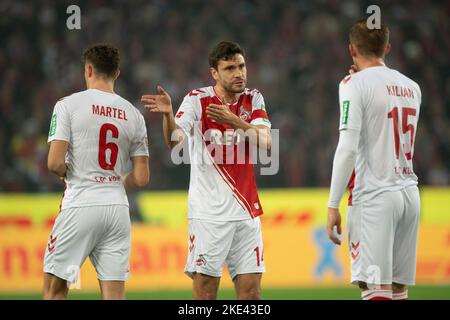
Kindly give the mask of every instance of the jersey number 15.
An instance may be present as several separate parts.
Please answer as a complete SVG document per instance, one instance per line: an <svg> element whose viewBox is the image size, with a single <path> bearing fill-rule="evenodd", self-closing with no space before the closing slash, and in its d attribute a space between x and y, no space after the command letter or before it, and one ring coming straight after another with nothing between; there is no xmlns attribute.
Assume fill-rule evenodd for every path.
<svg viewBox="0 0 450 320"><path fill-rule="evenodd" d="M388 114L388 118L393 119L394 139L395 147L396 159L399 159L400 145L400 128L402 131L403 137L402 141L406 141L406 135L409 131L410 135L410 141L409 150L408 152L404 143L403 146L403 151L405 155L407 160L412 160L412 152L414 140L414 133L415 131L414 124L408 122L408 116L416 116L416 108L406 107L401 108L402 112L402 118L401 129L399 122L399 107L394 107Z"/></svg>

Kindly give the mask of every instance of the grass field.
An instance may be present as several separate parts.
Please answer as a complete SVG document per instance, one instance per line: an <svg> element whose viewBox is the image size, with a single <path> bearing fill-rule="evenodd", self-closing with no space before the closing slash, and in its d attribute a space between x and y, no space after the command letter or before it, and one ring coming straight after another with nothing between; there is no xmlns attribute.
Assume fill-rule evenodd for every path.
<svg viewBox="0 0 450 320"><path fill-rule="evenodd" d="M310 288L306 289L303 288L299 289L263 289L262 298L268 300L360 300L360 295L357 288ZM159 291L127 292L127 299L144 300L188 300L192 299L192 294L190 290L184 291ZM419 299L428 300L428 299L435 300L450 300L450 285L444 286L417 286L409 288L409 296L411 300ZM16 294L0 294L0 300L11 299L27 300L32 299L41 299L40 294L32 293L28 294L24 293L18 293ZM90 293L71 291L69 295L69 299L80 299L85 300L100 299L100 293ZM235 295L233 290L219 290L218 299L231 300L235 299Z"/></svg>

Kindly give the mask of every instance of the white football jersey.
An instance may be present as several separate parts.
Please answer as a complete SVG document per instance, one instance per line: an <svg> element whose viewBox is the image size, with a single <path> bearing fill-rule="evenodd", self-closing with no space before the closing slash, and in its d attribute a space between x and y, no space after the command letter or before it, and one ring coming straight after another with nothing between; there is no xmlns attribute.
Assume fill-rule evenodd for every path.
<svg viewBox="0 0 450 320"><path fill-rule="evenodd" d="M211 104L222 104L212 86L191 91L184 99L175 117L176 124L184 131L188 138L191 167L191 171L188 201L188 218L204 219L219 221L234 221L254 218L264 213L258 197L254 172L254 168L249 150L249 142L244 140L240 141L232 128L226 125L221 125L206 117L206 108ZM246 122L257 125L271 126L265 108L264 99L260 92L254 89L245 89L236 103L229 105L230 110ZM242 150L246 148L245 152L241 153L243 157L239 160L238 148Z"/></svg>
<svg viewBox="0 0 450 320"><path fill-rule="evenodd" d="M416 134L421 102L421 92L418 84L397 71L384 66L368 68L348 76L341 81L339 88L339 96L341 112L339 130L351 129L360 131L360 138L354 171L349 184L350 193L349 204L362 202L384 191L396 191L411 185L417 185L417 178L413 170L414 139Z"/></svg>
<svg viewBox="0 0 450 320"><path fill-rule="evenodd" d="M63 98L56 103L52 116L48 141L58 140L67 141L69 145L66 160L68 168L65 181L66 185L60 209L100 205L129 205L121 178L127 163L132 156L149 156L145 121L141 113L129 102L118 95L95 89L89 89Z"/></svg>

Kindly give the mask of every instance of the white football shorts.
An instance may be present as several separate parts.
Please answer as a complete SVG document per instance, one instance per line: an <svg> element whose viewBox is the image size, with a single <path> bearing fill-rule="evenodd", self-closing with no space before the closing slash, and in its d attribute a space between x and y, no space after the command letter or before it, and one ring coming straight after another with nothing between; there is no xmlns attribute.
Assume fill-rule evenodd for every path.
<svg viewBox="0 0 450 320"><path fill-rule="evenodd" d="M393 192L389 191L382 193L368 201L349 207L347 215L347 224L351 265L351 282L356 285L360 281L372 285L383 285L395 283L407 285L415 284L418 230L420 214L420 198L417 186L411 186L405 189Z"/></svg>
<svg viewBox="0 0 450 320"><path fill-rule="evenodd" d="M125 281L129 275L130 243L130 236L131 226L128 207L123 205L112 205L108 206L98 206L63 209L57 217L46 248L44 260L44 271L72 283L76 281L79 271L88 255L97 272L99 280L108 281L112 280Z"/></svg>
<svg viewBox="0 0 450 320"><path fill-rule="evenodd" d="M226 263L229 272L232 279L241 274L256 273L261 273L265 272L263 253L263 245L260 219L258 218L238 221L215 221L195 219L189 219L188 224L189 239L188 240L188 254L185 273L192 278L195 272L214 277L221 277L224 263Z"/></svg>

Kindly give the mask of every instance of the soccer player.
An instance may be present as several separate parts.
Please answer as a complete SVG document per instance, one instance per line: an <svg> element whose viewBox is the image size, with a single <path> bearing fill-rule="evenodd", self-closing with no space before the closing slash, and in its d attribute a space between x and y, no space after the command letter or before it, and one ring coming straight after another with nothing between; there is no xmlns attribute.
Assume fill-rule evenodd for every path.
<svg viewBox="0 0 450 320"><path fill-rule="evenodd" d="M262 94L258 90L246 88L247 72L243 49L236 43L223 41L213 48L209 55L210 74L215 81L215 86L209 86L193 90L186 95L175 117L172 110L171 98L165 90L159 86L157 95L144 95L142 99L143 105L152 112L163 113L163 127L165 142L171 149L187 137L191 164L191 172L188 203L188 257L184 272L193 279L193 287L194 299L216 299L223 264L226 263L231 277L234 283L238 299L259 299L261 278L264 271L263 250L260 216L263 212L258 196L255 180L253 163L249 159L248 147L253 145L269 150L271 143L270 123L268 119ZM232 154L245 143L245 163L238 163L239 154ZM231 155L232 161L220 161L226 158ZM222 156L216 156L222 151Z"/></svg>
<svg viewBox="0 0 450 320"><path fill-rule="evenodd" d="M98 44L85 50L83 56L85 77L87 90L75 93L60 100L56 103L52 117L48 141L50 145L48 157L48 169L66 181L66 185L59 213L46 248L44 263L44 299L63 299L67 297L68 285L76 280L80 268L88 255L96 270L103 299L125 299L125 281L129 275L130 237L130 222L128 202L125 187L142 187L149 183L148 147L146 127L142 114L129 102L114 92L114 84L119 75L119 51L110 45ZM125 165L131 159L132 169L129 173L124 172Z"/></svg>
<svg viewBox="0 0 450 320"><path fill-rule="evenodd" d="M357 71L344 78L339 85L340 119L339 128L340 132L338 144L334 158L330 193L328 205L328 219L327 228L330 239L336 244L340 244L341 218L338 208L346 186L349 182L349 194L347 220L349 247L351 258L351 282L358 285L362 291L362 300L399 300L408 298L407 286L415 283L418 226L420 211L420 203L417 178L413 171L414 142L421 103L421 93L419 85L399 72L386 66L383 59L390 49L388 28L382 25L380 29L368 29L365 19L354 24L349 35L349 51Z"/></svg>

